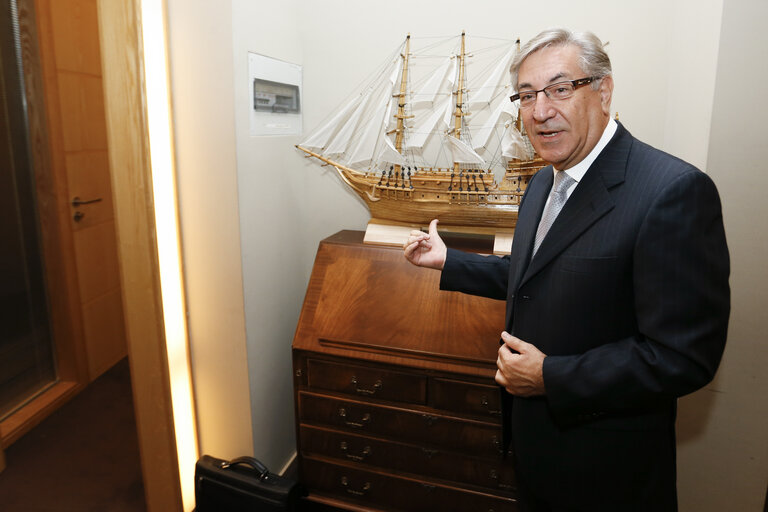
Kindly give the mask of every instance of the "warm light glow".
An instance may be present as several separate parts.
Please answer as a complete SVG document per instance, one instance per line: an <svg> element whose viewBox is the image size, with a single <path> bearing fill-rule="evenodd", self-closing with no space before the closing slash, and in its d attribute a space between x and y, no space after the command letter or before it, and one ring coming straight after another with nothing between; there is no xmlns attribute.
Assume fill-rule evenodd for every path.
<svg viewBox="0 0 768 512"><path fill-rule="evenodd" d="M195 416L191 377L181 264L181 257L170 110L165 21L165 0L141 0L145 79L156 230L167 352L169 368L171 395L184 511L191 511L194 507L194 469L198 455Z"/></svg>

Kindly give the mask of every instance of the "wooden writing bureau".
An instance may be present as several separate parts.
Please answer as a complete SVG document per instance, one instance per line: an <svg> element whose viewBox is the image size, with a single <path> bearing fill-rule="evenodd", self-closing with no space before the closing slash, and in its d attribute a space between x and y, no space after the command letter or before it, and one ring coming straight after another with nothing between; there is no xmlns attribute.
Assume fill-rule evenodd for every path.
<svg viewBox="0 0 768 512"><path fill-rule="evenodd" d="M308 501L354 511L516 511L514 474L510 460L501 456L500 390L493 380L499 339L504 320L504 302L439 290L439 271L418 268L405 261L400 248L362 245L362 232L342 231L320 243L293 344L294 383L299 470L299 480L310 490Z"/></svg>

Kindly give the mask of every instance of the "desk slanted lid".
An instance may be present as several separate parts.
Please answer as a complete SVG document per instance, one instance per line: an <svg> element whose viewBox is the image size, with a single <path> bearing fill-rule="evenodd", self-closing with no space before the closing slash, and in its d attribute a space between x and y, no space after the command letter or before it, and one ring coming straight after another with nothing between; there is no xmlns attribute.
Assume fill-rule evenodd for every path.
<svg viewBox="0 0 768 512"><path fill-rule="evenodd" d="M416 267L405 260L400 248L363 245L362 232L342 231L320 243L293 345L295 349L349 356L439 370L463 371L469 373L486 375L494 370L500 334L504 327L505 302L439 290L440 272Z"/></svg>

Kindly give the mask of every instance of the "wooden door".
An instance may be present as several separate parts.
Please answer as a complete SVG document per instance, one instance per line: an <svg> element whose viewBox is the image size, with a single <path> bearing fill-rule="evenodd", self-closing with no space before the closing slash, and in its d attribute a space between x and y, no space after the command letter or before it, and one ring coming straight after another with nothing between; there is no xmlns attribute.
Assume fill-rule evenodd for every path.
<svg viewBox="0 0 768 512"><path fill-rule="evenodd" d="M51 166L57 183L56 198L60 219L58 225L63 238L71 240L72 254L46 255L48 265L70 265L76 276L70 284L77 288L76 299L81 319L83 344L89 381L95 379L127 354L117 254L107 141L96 0L35 0L41 63L44 78L43 90L46 106Z"/></svg>

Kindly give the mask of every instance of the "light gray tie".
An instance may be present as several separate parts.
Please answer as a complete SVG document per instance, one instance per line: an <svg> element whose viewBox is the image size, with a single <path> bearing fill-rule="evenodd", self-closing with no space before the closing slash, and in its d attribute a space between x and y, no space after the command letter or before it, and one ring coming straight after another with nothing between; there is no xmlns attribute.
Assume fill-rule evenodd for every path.
<svg viewBox="0 0 768 512"><path fill-rule="evenodd" d="M544 238L557 217L560 211L567 200L567 189L576 181L563 171L557 171L555 174L553 187L550 193L549 201L544 211L536 233L535 242L533 253L535 255Z"/></svg>

